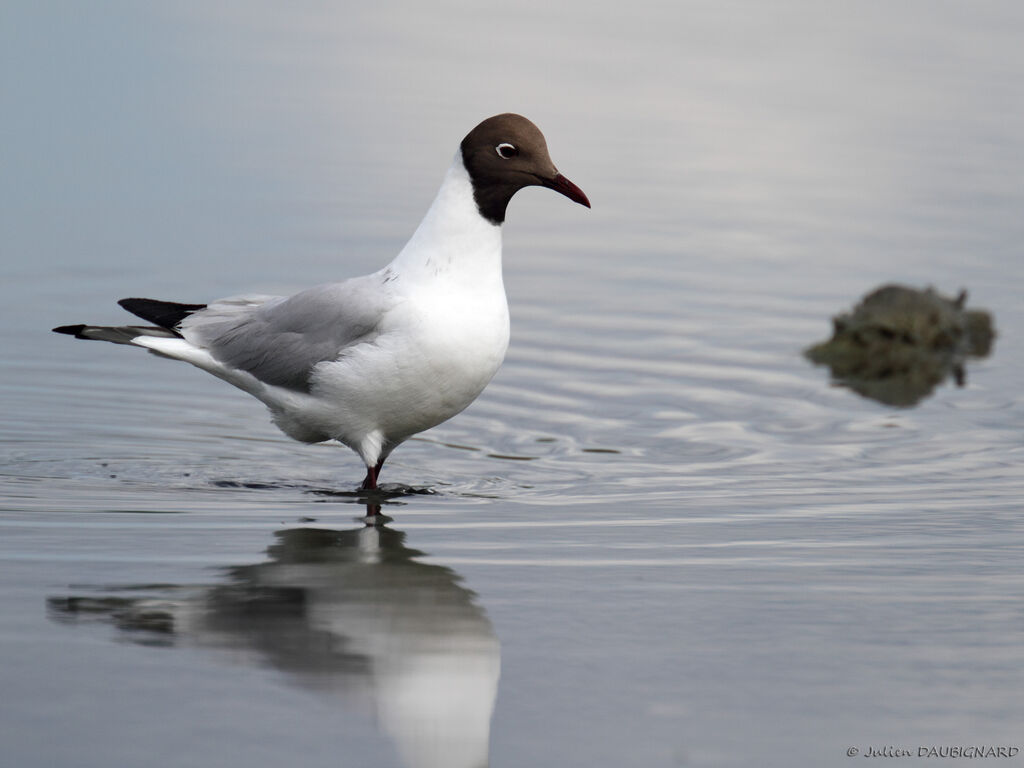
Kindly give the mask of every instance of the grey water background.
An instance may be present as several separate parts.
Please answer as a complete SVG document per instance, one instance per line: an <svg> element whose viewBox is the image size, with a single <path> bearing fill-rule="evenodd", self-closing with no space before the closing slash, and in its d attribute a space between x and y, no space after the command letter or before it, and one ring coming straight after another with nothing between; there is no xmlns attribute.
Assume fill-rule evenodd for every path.
<svg viewBox="0 0 1024 768"><path fill-rule="evenodd" d="M319 3L5 3L0 9L0 242L3 276L0 745L9 766L501 766L849 766L848 748L1024 744L1023 351L1024 211L1024 11L1018 3L661 3L647 0L624 7L566 3L483 4L383 2L367 8ZM261 405L201 372L117 346L76 342L47 329L71 322L123 322L114 300L132 294L192 302L248 291L280 293L371 271L388 262L420 220L461 137L484 116L511 109L539 123L560 169L591 196L591 212L545 190L525 190L511 203L504 246L514 336L504 368L468 411L397 450L381 479L434 492L394 499L387 530L361 529L355 489L363 470L347 448L293 444L275 430ZM992 356L969 364L964 388L945 382L915 408L892 409L834 385L799 352L830 333L829 318L882 282L970 291L970 305L991 310L999 333Z"/></svg>

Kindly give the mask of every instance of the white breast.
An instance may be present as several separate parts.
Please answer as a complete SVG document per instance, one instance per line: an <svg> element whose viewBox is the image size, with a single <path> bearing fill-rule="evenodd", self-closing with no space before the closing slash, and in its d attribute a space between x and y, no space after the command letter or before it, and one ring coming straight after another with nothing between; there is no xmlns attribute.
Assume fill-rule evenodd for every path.
<svg viewBox="0 0 1024 768"><path fill-rule="evenodd" d="M317 427L352 447L372 465L374 452L386 453L405 438L441 423L464 409L476 398L499 369L509 341L509 318L501 271L501 229L479 215L468 176L458 153L429 211L405 248L381 274L393 304L373 341L348 348L338 360L318 365L314 378L315 413L303 414L317 421Z"/></svg>

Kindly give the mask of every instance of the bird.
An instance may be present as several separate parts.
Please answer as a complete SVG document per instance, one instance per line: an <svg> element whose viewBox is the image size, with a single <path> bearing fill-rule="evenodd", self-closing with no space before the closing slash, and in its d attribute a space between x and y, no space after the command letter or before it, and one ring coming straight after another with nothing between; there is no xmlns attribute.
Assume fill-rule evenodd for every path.
<svg viewBox="0 0 1024 768"><path fill-rule="evenodd" d="M56 327L52 331L88 340L98 340L140 347L158 355L190 363L257 398L269 408L273 422L290 438L308 443L336 440L356 452L367 468L360 490L376 490L382 466L393 450L405 440L458 414L477 398L501 366L509 343L509 314L502 273L502 229L511 197L527 186L547 187L590 209L587 195L555 168L540 128L522 115L505 113L484 119L462 139L431 206L409 240L389 264L371 274L308 288L290 296L238 295L201 304L138 298L120 299L120 307L153 325L107 326L79 324Z"/></svg>

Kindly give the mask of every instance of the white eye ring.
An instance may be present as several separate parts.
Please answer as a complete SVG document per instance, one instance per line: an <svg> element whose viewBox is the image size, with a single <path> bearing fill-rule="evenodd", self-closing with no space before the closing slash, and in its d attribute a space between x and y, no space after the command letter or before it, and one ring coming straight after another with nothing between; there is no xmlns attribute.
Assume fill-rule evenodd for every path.
<svg viewBox="0 0 1024 768"><path fill-rule="evenodd" d="M495 148L497 153L501 158L506 160L515 157L518 153L518 149L513 145L507 142L499 144Z"/></svg>

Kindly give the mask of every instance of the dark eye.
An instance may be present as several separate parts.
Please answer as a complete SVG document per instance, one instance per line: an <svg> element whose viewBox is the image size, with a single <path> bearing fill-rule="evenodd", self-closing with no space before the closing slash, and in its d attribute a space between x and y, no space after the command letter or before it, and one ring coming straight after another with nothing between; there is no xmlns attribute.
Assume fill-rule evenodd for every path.
<svg viewBox="0 0 1024 768"><path fill-rule="evenodd" d="M509 143L502 143L497 145L495 149L499 156L504 159L510 159L518 155L519 151L515 146Z"/></svg>

